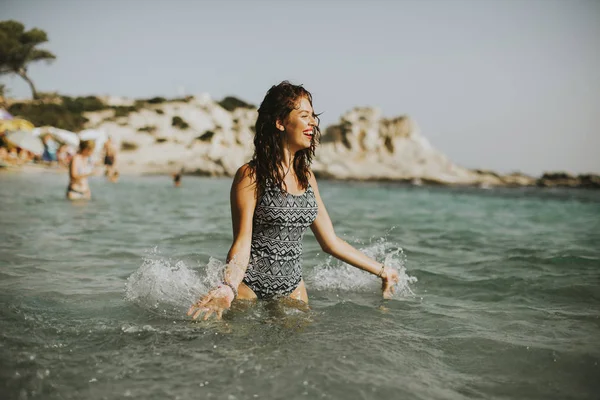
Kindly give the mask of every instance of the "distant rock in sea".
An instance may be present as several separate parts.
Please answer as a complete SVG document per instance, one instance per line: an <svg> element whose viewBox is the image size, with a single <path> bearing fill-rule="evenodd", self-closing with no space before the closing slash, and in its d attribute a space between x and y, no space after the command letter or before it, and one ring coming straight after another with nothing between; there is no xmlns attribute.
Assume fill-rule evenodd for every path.
<svg viewBox="0 0 600 400"><path fill-rule="evenodd" d="M592 174L581 174L576 176L563 172L556 172L552 173L544 173L540 178L536 180L536 185L542 187L571 187L594 188L600 188L600 176Z"/></svg>

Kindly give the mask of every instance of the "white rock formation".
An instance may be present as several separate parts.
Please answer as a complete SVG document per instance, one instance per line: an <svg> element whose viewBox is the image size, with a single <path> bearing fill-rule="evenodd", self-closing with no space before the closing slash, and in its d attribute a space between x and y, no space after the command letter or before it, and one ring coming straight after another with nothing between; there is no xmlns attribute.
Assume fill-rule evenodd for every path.
<svg viewBox="0 0 600 400"><path fill-rule="evenodd" d="M253 150L254 126L257 114L255 109L239 108L230 113L205 94L188 100L149 105L124 117L114 117L114 110L87 113L89 127L104 129L122 149L118 159L119 169L125 172L144 173L170 173L184 167L186 172L215 176L231 176L244 163L250 160ZM497 174L473 171L457 166L444 155L432 147L426 138L420 134L416 123L407 116L390 119L382 118L380 110L370 108L357 108L341 116L340 123L325 129L313 165L313 170L321 176L338 179L367 180L397 180L421 183L498 185L527 180L525 176L506 181ZM129 100L121 98L107 98L108 104L121 106L135 104ZM190 126L186 128L173 126L173 117L179 117Z"/></svg>
<svg viewBox="0 0 600 400"><path fill-rule="evenodd" d="M450 161L445 155L433 148L427 139L421 135L415 122L409 117L404 116L392 119L382 118L380 110L370 108L357 108L341 116L339 124L328 127L322 136L322 145L318 150L318 162L314 169L322 175L339 179L424 181L454 184L468 184L479 183L481 176L475 172L458 166Z"/></svg>
<svg viewBox="0 0 600 400"><path fill-rule="evenodd" d="M119 167L123 172L146 173L165 173L174 171L184 167L186 172L213 175L233 175L240 165L250 159L252 152L253 128L256 116L256 110L239 108L231 112L226 111L207 95L201 95L188 101L166 102L147 106L124 117L113 117L115 111L107 110L85 114L91 127L105 130L113 139L121 149L118 159ZM173 117L179 117L190 126L186 127L173 126ZM122 99L118 99L115 105L129 104Z"/></svg>

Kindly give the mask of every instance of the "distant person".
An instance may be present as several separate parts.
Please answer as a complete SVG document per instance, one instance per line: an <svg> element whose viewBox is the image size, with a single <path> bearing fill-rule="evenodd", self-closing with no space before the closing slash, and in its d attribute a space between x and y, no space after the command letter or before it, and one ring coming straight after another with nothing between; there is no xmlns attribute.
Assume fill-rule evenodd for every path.
<svg viewBox="0 0 600 400"><path fill-rule="evenodd" d="M57 152L57 158L59 165L63 166L64 167L68 167L72 159L73 155L71 152L71 147L65 144L62 144L59 148Z"/></svg>
<svg viewBox="0 0 600 400"><path fill-rule="evenodd" d="M109 136L105 143L103 148L105 156L104 155L105 175L112 181L111 177L115 174L116 170L116 157L117 151L116 147L112 141L111 137Z"/></svg>
<svg viewBox="0 0 600 400"><path fill-rule="evenodd" d="M93 166L91 163L90 157L94 150L95 142L90 140L84 140L80 142L80 148L71 161L69 168L69 174L70 180L66 195L69 200L87 200L91 199L91 193L87 177L93 174Z"/></svg>
<svg viewBox="0 0 600 400"><path fill-rule="evenodd" d="M176 187L180 187L181 183L181 179L183 175L184 170L182 167L181 170L178 172L172 175L173 176L174 186Z"/></svg>
<svg viewBox="0 0 600 400"><path fill-rule="evenodd" d="M8 164L8 152L6 147L0 146L0 166L4 166Z"/></svg>
<svg viewBox="0 0 600 400"><path fill-rule="evenodd" d="M24 164L32 162L35 158L35 155L31 152L26 149L20 148L19 151L19 158L21 163Z"/></svg>
<svg viewBox="0 0 600 400"><path fill-rule="evenodd" d="M7 159L7 161L11 164L16 165L20 164L20 160L17 148L13 146L13 148L12 146L8 152Z"/></svg>
<svg viewBox="0 0 600 400"><path fill-rule="evenodd" d="M305 230L310 227L321 247L325 252L355 267L370 273L381 279L383 298L391 297L399 277L396 270L369 257L337 236L320 195L315 176L309 167L320 137L319 120L313 109L311 94L304 88L285 81L270 88L260 106L255 127L254 155L250 162L239 168L233 181L230 194L232 221L234 238L228 254L221 284L215 287L191 306L188 312L195 319L202 315L205 320L213 314L220 319L223 312L229 309L235 299L251 300L258 299L290 298L308 305L308 297L302 271L302 240Z"/></svg>
<svg viewBox="0 0 600 400"><path fill-rule="evenodd" d="M7 148L9 147L9 144L6 139L6 131L2 130L0 130L0 147Z"/></svg>
<svg viewBox="0 0 600 400"><path fill-rule="evenodd" d="M44 146L44 150L42 156L42 160L51 163L59 161L57 157L58 143L49 135L47 134L43 136L42 141Z"/></svg>

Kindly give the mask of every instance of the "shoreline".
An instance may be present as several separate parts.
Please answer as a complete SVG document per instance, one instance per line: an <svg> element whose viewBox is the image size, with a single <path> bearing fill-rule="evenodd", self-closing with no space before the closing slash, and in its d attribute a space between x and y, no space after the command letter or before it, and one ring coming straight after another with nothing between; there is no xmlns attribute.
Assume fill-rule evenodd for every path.
<svg viewBox="0 0 600 400"><path fill-rule="evenodd" d="M523 184L515 182L487 184L475 182L471 183L463 182L455 183L433 179L419 178L394 179L385 177L365 179L355 178L340 178L315 170L315 175L319 180L342 183L370 183L389 184L397 186L420 187L475 188L485 190L500 188L512 189L527 188L562 188L596 190L600 189L600 175L586 174L572 175L560 172L554 173L547 173L537 178L532 178L530 183ZM56 175L63 174L68 175L68 170L64 167L52 167L34 163L22 165L0 166L0 173L44 174L48 173ZM164 176L170 178L173 172L159 167L154 170L140 167L118 169L121 177L155 177ZM183 172L183 176L194 177L214 178L218 179L227 178L233 178L229 175L223 174L216 175L201 171ZM104 173L99 173L93 177L103 177Z"/></svg>

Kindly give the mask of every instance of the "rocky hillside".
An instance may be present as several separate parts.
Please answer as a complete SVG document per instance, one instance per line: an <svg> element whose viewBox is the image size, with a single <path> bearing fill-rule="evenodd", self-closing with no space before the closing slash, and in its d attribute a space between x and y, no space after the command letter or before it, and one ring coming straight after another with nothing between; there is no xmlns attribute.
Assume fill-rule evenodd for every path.
<svg viewBox="0 0 600 400"><path fill-rule="evenodd" d="M499 177L489 174L475 172L456 165L443 154L431 146L428 140L420 134L417 124L409 117L403 116L392 119L382 118L380 110L370 108L357 108L343 115L338 124L328 127L324 133L322 146L319 151L315 170L326 176L340 179L387 180L451 184L501 184Z"/></svg>
<svg viewBox="0 0 600 400"><path fill-rule="evenodd" d="M111 109L85 114L89 120L88 127L105 130L121 148L118 162L120 171L136 173L161 173L172 172L184 167L187 173L194 173L213 176L232 175L252 154L252 141L256 109L236 108L230 112L224 109L207 95L203 95L182 101L172 101L155 104L148 104L143 108L134 110L119 116ZM131 105L126 98L104 98L105 102L125 108Z"/></svg>
<svg viewBox="0 0 600 400"><path fill-rule="evenodd" d="M213 176L232 176L238 167L249 160L252 154L256 109L234 98L229 98L217 103L208 95L172 100L161 99L137 100L112 97L95 99L103 105L100 110L83 113L87 122L85 127L105 130L121 149L118 161L119 169L125 173L154 174L172 173L184 167L185 173ZM467 169L457 165L433 147L420 132L416 123L408 115L390 119L383 118L379 110L372 108L357 108L342 115L338 123L323 129L322 141L313 164L313 169L318 176L344 180L379 180L404 181L416 184L473 185L484 187L503 186L551 186L600 188L600 176L594 175L571 176L565 173L548 173L537 179L520 173L501 175L492 171ZM88 107L100 107L93 104Z"/></svg>
<svg viewBox="0 0 600 400"><path fill-rule="evenodd" d="M87 127L105 130L121 148L119 164L122 171L137 173L168 173L183 167L187 173L216 176L229 176L252 155L254 127L257 109L239 108L227 111L207 95L203 95L189 99L151 104L125 112L117 112L133 105L133 101L121 98L104 98L103 100L114 108L85 114L89 120ZM338 124L323 129L322 145L318 148L313 170L320 176L337 179L410 181L417 184L424 183L483 185L533 184L533 178L520 175L504 177L490 172L474 171L458 166L434 148L420 132L415 122L407 116L390 119L382 118L380 111L370 108L357 108L343 115Z"/></svg>

